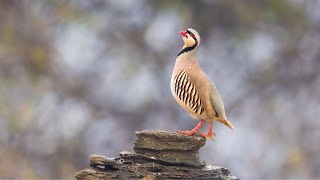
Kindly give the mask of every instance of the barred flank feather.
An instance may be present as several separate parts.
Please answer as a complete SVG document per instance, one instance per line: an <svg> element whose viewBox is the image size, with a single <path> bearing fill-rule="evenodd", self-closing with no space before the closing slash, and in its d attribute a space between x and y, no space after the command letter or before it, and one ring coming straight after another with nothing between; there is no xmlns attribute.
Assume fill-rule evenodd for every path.
<svg viewBox="0 0 320 180"><path fill-rule="evenodd" d="M183 70L174 78L175 82L175 86L174 87L175 93L179 98L180 100L184 102L184 104L188 106L194 113L201 115L204 111L198 91L189 79L187 74L185 70Z"/></svg>

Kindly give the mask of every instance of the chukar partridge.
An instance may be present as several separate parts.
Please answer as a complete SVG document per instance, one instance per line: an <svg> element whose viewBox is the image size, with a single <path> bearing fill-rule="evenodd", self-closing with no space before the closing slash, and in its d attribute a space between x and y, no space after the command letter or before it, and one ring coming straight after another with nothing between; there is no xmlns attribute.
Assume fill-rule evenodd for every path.
<svg viewBox="0 0 320 180"><path fill-rule="evenodd" d="M209 122L209 129L207 134L203 133L199 133L203 136L211 138L213 140L213 135L215 135L212 130L214 120L216 120L224 124L233 130L233 125L227 119L222 99L216 87L208 78L199 66L197 56L200 43L200 36L198 32L191 28L188 29L179 33L181 34L184 42L184 46L177 56L171 79L171 91L178 104L183 107L186 111L190 112L193 117L201 120L197 126L190 131L177 131L190 136L196 133L199 128L207 121Z"/></svg>

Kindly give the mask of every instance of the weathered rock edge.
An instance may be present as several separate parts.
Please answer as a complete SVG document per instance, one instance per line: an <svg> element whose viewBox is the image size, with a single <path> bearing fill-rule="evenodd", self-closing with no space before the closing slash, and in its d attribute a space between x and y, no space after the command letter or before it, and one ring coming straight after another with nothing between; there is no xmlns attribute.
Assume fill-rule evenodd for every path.
<svg viewBox="0 0 320 180"><path fill-rule="evenodd" d="M188 136L173 132L168 132L157 130L145 130L137 132L136 133L137 138L134 144L134 151L130 152L126 151L120 152L119 157L115 158L109 158L105 156L94 154L90 156L90 166L83 170L78 171L75 175L75 179L240 179L230 175L230 171L223 167L207 165L203 162L200 162L198 150L205 145L205 138L198 135L192 136Z"/></svg>

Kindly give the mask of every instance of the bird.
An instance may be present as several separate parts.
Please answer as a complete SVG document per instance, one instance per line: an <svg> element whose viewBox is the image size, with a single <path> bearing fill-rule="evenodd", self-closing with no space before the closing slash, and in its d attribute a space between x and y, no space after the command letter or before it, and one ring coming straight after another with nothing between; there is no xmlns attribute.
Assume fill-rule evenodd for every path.
<svg viewBox="0 0 320 180"><path fill-rule="evenodd" d="M220 94L213 82L209 80L209 79L203 71L198 63L198 51L201 40L199 33L195 30L191 28L178 32L182 37L184 44L180 52L178 53L173 70L170 83L170 87L173 97L182 108L191 114L192 117L201 121L191 131L185 130L186 131L180 130L177 132L190 136L195 134L205 122L209 122L209 126L208 133L201 132L200 135L206 138L214 139L215 134L212 130L214 120L222 123L233 130L234 128L231 122L227 119L223 102Z"/></svg>

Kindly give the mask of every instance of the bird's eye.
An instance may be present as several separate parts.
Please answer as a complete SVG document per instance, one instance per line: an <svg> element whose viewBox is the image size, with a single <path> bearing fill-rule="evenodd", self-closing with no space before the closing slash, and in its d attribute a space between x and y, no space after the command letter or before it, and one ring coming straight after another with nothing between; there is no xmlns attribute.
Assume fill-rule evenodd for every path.
<svg viewBox="0 0 320 180"><path fill-rule="evenodd" d="M190 36L194 37L196 36L192 33L190 33Z"/></svg>

